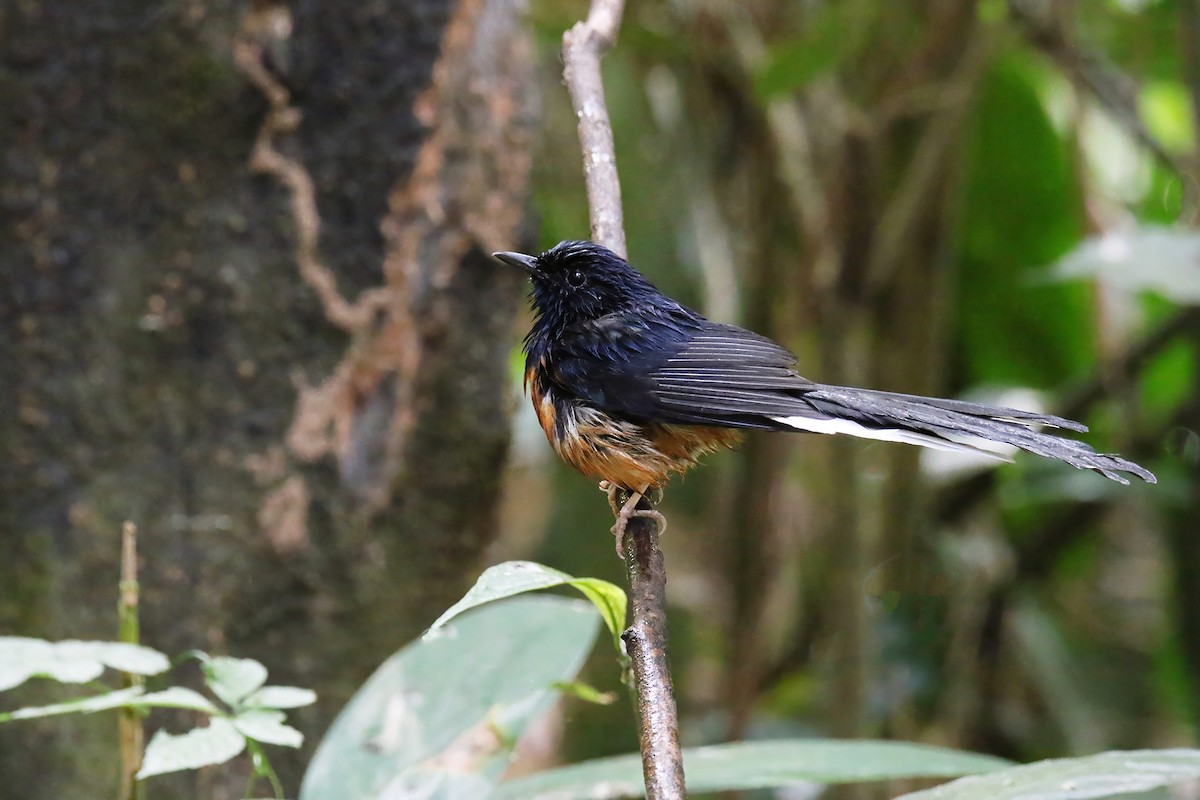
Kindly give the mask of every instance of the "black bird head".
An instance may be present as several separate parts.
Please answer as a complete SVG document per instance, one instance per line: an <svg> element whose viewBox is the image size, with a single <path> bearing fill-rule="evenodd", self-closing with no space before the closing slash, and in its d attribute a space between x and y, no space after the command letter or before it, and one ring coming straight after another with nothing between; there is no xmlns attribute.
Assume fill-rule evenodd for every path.
<svg viewBox="0 0 1200 800"><path fill-rule="evenodd" d="M536 257L512 252L499 252L492 254L499 260L526 271L531 276L533 303L538 316L537 326L552 335L575 323L598 318L612 312L646 306L653 307L672 302L664 296L624 259L601 245L583 241L564 241Z"/></svg>

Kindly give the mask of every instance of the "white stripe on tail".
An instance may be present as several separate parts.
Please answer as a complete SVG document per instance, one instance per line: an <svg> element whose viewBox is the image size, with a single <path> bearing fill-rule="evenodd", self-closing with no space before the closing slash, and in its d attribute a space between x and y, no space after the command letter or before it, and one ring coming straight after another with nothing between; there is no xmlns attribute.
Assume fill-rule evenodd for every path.
<svg viewBox="0 0 1200 800"><path fill-rule="evenodd" d="M934 435L901 429L880 429L870 428L850 420L827 418L815 418L802 416L772 417L772 419L797 430L825 434L844 434L862 438L912 444L950 452L978 452L1003 461L1012 461L1008 456L971 444L948 440Z"/></svg>

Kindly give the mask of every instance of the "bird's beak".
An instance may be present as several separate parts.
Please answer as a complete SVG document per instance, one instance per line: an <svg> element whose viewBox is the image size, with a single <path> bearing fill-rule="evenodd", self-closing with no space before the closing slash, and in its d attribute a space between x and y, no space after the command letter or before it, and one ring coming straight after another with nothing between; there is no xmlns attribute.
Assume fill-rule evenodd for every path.
<svg viewBox="0 0 1200 800"><path fill-rule="evenodd" d="M514 266L526 272L535 277L542 277L542 272L538 269L537 260L531 256L514 252L496 252L492 254L494 258L509 265Z"/></svg>

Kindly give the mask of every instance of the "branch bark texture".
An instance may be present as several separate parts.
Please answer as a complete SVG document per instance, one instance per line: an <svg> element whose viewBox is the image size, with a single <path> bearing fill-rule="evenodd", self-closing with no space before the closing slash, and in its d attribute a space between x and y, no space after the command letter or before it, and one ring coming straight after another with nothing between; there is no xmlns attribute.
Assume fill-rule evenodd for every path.
<svg viewBox="0 0 1200 800"><path fill-rule="evenodd" d="M658 546L658 524L650 517L633 517L626 526L624 554L630 589L630 625L623 635L632 662L639 717L643 770L648 800L675 800L685 797L684 775L678 732L677 713L667 658L665 589L666 574L663 556ZM576 24L563 35L564 76L577 117L589 207L592 240L625 257L627 252L612 130L607 111L600 68L601 57L615 42L623 10L623 0L593 0L586 20ZM644 497L637 507L643 510L654 510Z"/></svg>
<svg viewBox="0 0 1200 800"><path fill-rule="evenodd" d="M578 130L582 151L590 216L591 238L623 257L627 257L619 178L617 171L612 129L607 110L600 68L601 56L614 45L623 11L624 0L595 0L591 6L587 19L576 24L563 35L564 77L578 121Z"/></svg>
<svg viewBox="0 0 1200 800"><path fill-rule="evenodd" d="M676 708L666 649L666 573L664 559L658 544L658 524L651 518L635 517L629 521L624 539L624 551L627 575L631 590L630 603L631 623L622 636L631 660L637 700L644 779L649 800L682 798L686 796ZM638 507L647 510L653 507L643 498Z"/></svg>

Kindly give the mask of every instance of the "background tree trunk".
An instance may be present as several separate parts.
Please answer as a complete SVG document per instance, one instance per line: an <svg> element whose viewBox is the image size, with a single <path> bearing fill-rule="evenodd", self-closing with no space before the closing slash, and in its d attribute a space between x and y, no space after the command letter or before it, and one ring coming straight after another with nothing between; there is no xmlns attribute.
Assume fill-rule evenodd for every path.
<svg viewBox="0 0 1200 800"><path fill-rule="evenodd" d="M0 409L0 633L112 639L121 521L134 520L141 530L143 641L172 654L193 648L261 658L276 682L315 687L321 704L297 719L313 743L350 691L391 651L415 634L466 587L493 532L508 433L510 335L522 281L491 264L486 252L519 245L531 146L531 49L513 0L411 0L346 6L301 1L293 5L117 1L86 10L59 0L9 6L0 17ZM115 786L115 719L102 717L0 728L0 783L31 797L96 798ZM288 791L297 790L300 756L284 767ZM225 796L220 780L205 795Z"/></svg>

